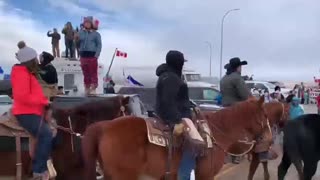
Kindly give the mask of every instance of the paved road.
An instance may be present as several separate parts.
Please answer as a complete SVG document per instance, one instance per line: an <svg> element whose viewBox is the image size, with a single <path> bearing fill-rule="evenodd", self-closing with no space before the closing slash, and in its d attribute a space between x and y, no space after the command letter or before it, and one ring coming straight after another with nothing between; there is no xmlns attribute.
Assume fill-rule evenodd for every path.
<svg viewBox="0 0 320 180"><path fill-rule="evenodd" d="M247 180L247 176L249 171L249 161L245 160L238 165L233 165L229 164L224 167L224 168L215 179L218 180ZM278 159L269 162L269 171L271 176L271 180L275 180L277 179L276 174L277 176L277 168L281 160L282 156L281 140L282 136L278 136L274 148L278 153L279 155ZM293 166L291 166L288 173L286 177L286 180L298 180L297 176L297 172ZM263 170L262 165L260 165L255 175L254 180L264 180L263 174ZM306 114L307 113L316 113L317 111L316 106L314 105L306 105L304 106ZM315 176L313 179L316 180L316 179L320 179L320 165Z"/></svg>

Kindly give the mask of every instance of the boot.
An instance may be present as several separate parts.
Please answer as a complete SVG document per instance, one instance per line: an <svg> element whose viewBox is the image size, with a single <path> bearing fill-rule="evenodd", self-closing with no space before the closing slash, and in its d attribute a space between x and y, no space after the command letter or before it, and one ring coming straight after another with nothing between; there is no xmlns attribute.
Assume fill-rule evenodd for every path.
<svg viewBox="0 0 320 180"><path fill-rule="evenodd" d="M90 93L90 88L86 87L85 88L85 96L89 95Z"/></svg>
<svg viewBox="0 0 320 180"><path fill-rule="evenodd" d="M89 90L89 94L92 95L96 95L96 88L97 87L91 86Z"/></svg>
<svg viewBox="0 0 320 180"><path fill-rule="evenodd" d="M49 175L48 171L46 171L42 173L33 173L33 177L32 180L49 180L50 178L49 179Z"/></svg>
<svg viewBox="0 0 320 180"><path fill-rule="evenodd" d="M47 165L49 177L50 179L54 179L57 175L57 173L54 167L51 159L50 158L47 162Z"/></svg>

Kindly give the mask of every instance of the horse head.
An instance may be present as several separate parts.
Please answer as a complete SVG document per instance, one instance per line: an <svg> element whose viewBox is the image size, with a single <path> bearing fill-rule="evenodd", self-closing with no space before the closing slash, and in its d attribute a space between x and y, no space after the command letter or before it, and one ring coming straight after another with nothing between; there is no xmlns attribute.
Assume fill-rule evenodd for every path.
<svg viewBox="0 0 320 180"><path fill-rule="evenodd" d="M285 126L289 118L289 112L290 106L288 103L276 102L269 102L271 103L266 103L265 106L269 120L271 125L276 125L280 127L281 128Z"/></svg>

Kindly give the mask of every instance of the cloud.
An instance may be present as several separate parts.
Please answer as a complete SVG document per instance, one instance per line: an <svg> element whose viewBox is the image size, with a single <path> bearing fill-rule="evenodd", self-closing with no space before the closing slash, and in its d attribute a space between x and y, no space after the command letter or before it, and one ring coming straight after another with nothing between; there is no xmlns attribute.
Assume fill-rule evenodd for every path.
<svg viewBox="0 0 320 180"><path fill-rule="evenodd" d="M170 49L181 50L189 60L188 66L206 75L209 71L209 50L204 41L209 41L213 44L212 68L214 75L219 75L220 39L221 18L226 11L233 8L238 8L242 10L228 14L224 26L224 41L223 64L227 63L229 58L237 56L248 61L249 65L244 68L244 74L254 74L256 79L308 80L312 80L312 76L318 75L319 53L318 47L320 43L320 22L318 18L320 14L319 2L315 0L304 1L296 0L273 0L267 1L245 0L237 1L233 0L217 1L177 0L173 1L169 0L94 0L90 1L82 0L48 0L52 8L56 9L56 12L63 11L74 16L81 16L93 13L97 16L107 16L100 19L102 26L103 50L100 61L108 65L115 47L128 52L129 58L125 60L117 59L114 67L119 69L123 66L155 66L164 61L166 51ZM16 42L23 38L39 50L45 49L50 51L50 40L45 37L46 30L50 28L35 19L23 14L20 10L7 11L1 4L0 21L11 25L3 27L0 31L0 37L5 43L0 42L0 48L5 47L6 60L15 52ZM115 18L111 23L109 18ZM23 13L28 13L23 9Z"/></svg>
<svg viewBox="0 0 320 180"><path fill-rule="evenodd" d="M248 74L255 74L255 78L266 79L288 79L311 80L314 75L318 74L319 51L318 49L320 38L318 34L320 30L320 23L318 19L320 12L319 2L315 0L306 1L294 0L285 0L281 1L275 0L265 1L245 0L237 1L233 0L217 1L177 0L173 1L167 0L158 1L152 0L119 0L115 1L103 0L94 0L90 3L95 3L98 8L105 10L126 14L134 19L151 18L156 22L149 25L154 28L147 28L147 34L152 34L152 40L155 41L159 49L164 49L175 48L184 51L190 60L190 65L194 67L205 74L209 71L208 65L209 53L204 41L211 41L213 45L213 71L216 76L219 71L220 37L220 31L221 19L223 15L228 9L239 8L242 10L229 14L225 21L224 38L223 64L227 63L229 58L238 56L249 61L249 65L243 70Z"/></svg>
<svg viewBox="0 0 320 180"><path fill-rule="evenodd" d="M50 39L46 36L47 30L52 28L30 17L25 15L32 12L20 10L22 9L15 10L15 8L7 4L3 1L0 1L0 23L4 25L0 30L0 35L1 65L8 68L18 61L15 58L15 54L18 50L17 45L17 41L24 40L27 44L27 45L36 49L38 53L45 51L51 52L51 48ZM155 63L159 63L160 62L152 57L160 57L159 49L157 51L155 44L149 41L148 38L136 33L125 30L101 29L100 32L102 37L103 45L101 56L99 61L107 67L109 64L115 48L118 48L128 53L128 58L124 59L116 58L113 69L113 72L120 69L124 66L134 66L151 65ZM64 49L63 41L60 41L60 46L63 51Z"/></svg>

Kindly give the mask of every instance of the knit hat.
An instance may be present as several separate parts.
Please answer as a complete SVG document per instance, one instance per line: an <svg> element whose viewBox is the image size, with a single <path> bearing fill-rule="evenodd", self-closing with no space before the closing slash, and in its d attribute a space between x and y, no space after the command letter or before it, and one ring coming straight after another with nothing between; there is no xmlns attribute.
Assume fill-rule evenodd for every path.
<svg viewBox="0 0 320 180"><path fill-rule="evenodd" d="M20 61L22 63L24 63L32 60L36 58L37 58L37 53L33 48L27 47L25 47L21 49L17 52L16 56L19 62Z"/></svg>

